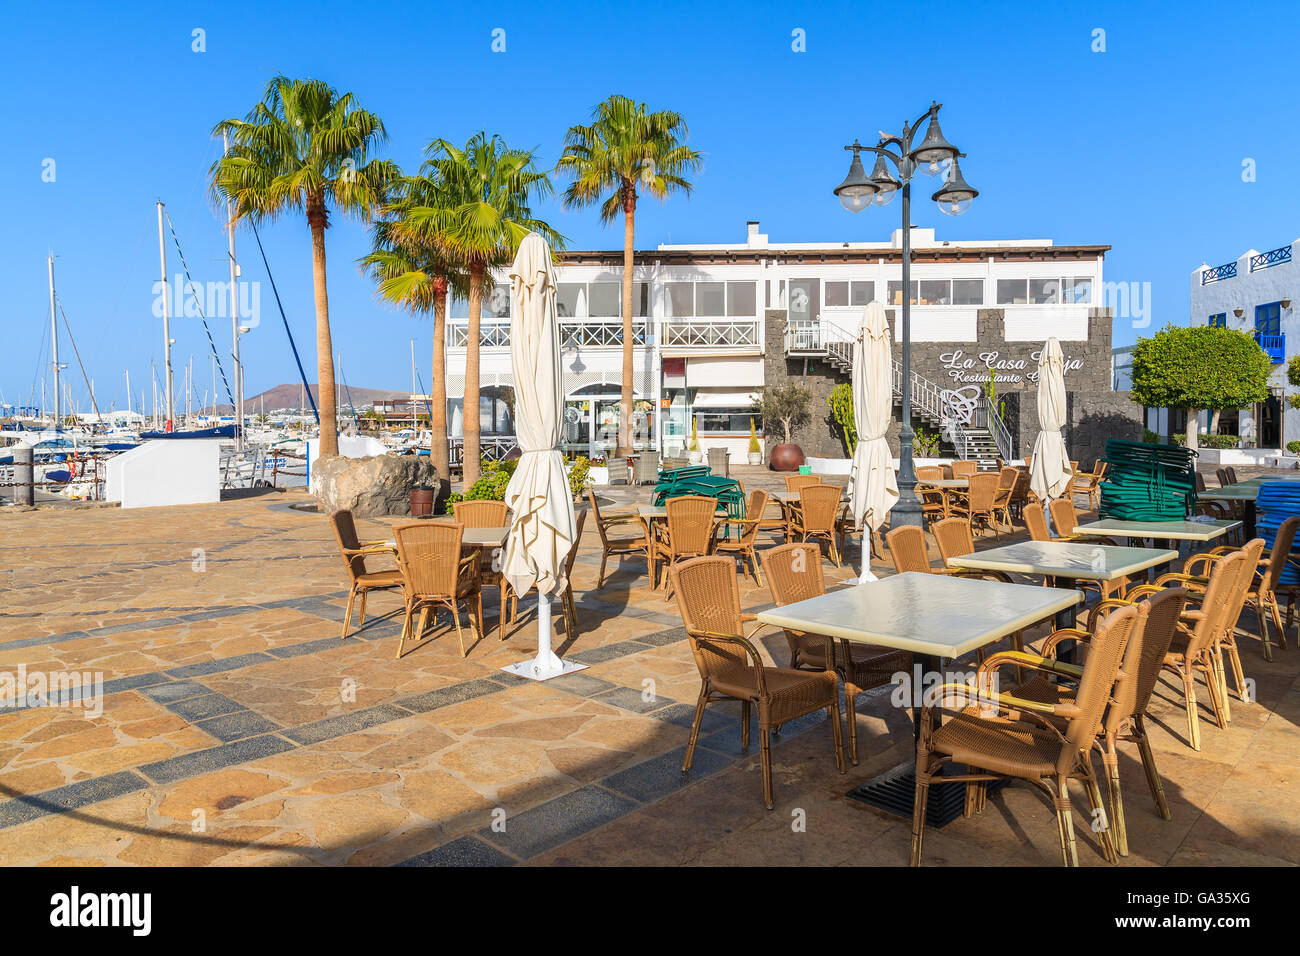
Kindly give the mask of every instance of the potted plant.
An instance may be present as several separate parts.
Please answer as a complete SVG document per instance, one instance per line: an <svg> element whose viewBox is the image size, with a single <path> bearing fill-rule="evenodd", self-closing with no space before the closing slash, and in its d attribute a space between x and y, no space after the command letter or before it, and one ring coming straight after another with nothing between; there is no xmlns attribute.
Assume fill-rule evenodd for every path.
<svg viewBox="0 0 1300 956"><path fill-rule="evenodd" d="M703 459L703 455L698 440L697 419L692 415L692 428L691 435L688 444L689 459L692 465L697 465L701 463Z"/></svg>
<svg viewBox="0 0 1300 956"><path fill-rule="evenodd" d="M802 449L792 441L793 430L806 424L810 419L811 391L795 383L778 386L766 386L760 389L754 400L754 410L763 421L765 434L770 434L779 425L784 441L769 450L769 465L776 471L795 471L806 461Z"/></svg>
<svg viewBox="0 0 1300 956"><path fill-rule="evenodd" d="M750 436L748 446L748 461L750 465L760 465L762 461L762 456L761 447L756 435L755 420L751 416L750 423Z"/></svg>

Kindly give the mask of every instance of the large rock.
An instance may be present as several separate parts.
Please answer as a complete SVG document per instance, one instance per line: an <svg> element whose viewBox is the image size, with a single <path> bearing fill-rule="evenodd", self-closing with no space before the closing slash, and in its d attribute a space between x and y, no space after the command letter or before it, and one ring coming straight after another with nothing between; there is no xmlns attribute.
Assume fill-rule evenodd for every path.
<svg viewBox="0 0 1300 956"><path fill-rule="evenodd" d="M361 517L410 514L410 488L419 485L437 487L435 473L428 456L386 454L380 456L353 458L338 456L322 456L313 464L309 488L327 512L346 509Z"/></svg>

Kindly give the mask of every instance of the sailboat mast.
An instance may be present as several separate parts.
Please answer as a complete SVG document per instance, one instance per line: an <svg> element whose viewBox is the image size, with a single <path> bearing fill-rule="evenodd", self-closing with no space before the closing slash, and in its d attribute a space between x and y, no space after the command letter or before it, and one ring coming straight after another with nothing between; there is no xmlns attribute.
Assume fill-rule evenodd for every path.
<svg viewBox="0 0 1300 956"><path fill-rule="evenodd" d="M164 348L165 394L164 399L166 418L165 430L172 430L175 421L173 373L171 358L171 348L169 306L169 294L167 276L166 251L164 241L164 204L157 200L158 231L162 296L162 309Z"/></svg>
<svg viewBox="0 0 1300 956"><path fill-rule="evenodd" d="M418 423L416 411L417 407L416 402L416 376L415 353L415 338L410 339L411 351L411 365L412 381L410 397L411 403L413 439L419 439Z"/></svg>
<svg viewBox="0 0 1300 956"><path fill-rule="evenodd" d="M132 400L129 373L129 368L125 370L127 406L128 417L132 411Z"/></svg>
<svg viewBox="0 0 1300 956"><path fill-rule="evenodd" d="M47 258L49 285L49 294L51 329L53 380L53 415L54 426L57 431L61 426L60 403L60 368L58 354L58 340L55 299L55 289L52 250Z"/></svg>
<svg viewBox="0 0 1300 956"><path fill-rule="evenodd" d="M243 373L240 355L240 335L238 301L238 279L240 272L236 257L234 212L231 201L228 197L226 203L228 242L230 308L232 327L232 351L234 383L234 410L237 424L236 435L236 450L243 450L244 397ZM229 154L229 138L228 133L223 132L223 154Z"/></svg>

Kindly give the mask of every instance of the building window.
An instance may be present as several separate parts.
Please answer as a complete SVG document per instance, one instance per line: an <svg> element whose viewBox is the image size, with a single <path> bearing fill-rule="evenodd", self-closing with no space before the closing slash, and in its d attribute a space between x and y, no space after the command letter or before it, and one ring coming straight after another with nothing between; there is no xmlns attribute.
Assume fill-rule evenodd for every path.
<svg viewBox="0 0 1300 956"><path fill-rule="evenodd" d="M1027 293L1028 279L998 279L996 285L996 298L997 304L1024 304L1028 302Z"/></svg>
<svg viewBox="0 0 1300 956"><path fill-rule="evenodd" d="M1255 312L1255 331L1257 335L1280 335L1280 301L1257 306Z"/></svg>
<svg viewBox="0 0 1300 956"><path fill-rule="evenodd" d="M889 280L887 284L887 304L901 307L903 303L902 280ZM918 280L910 280L910 304L918 304Z"/></svg>
<svg viewBox="0 0 1300 956"><path fill-rule="evenodd" d="M699 432L721 433L741 433L748 434L750 418L755 418L756 426L758 422L753 408L736 407L724 408L696 408L692 411Z"/></svg>
<svg viewBox="0 0 1300 956"><path fill-rule="evenodd" d="M730 317L756 317L757 313L756 296L756 286L754 282L738 281L726 282L726 315Z"/></svg>
<svg viewBox="0 0 1300 956"><path fill-rule="evenodd" d="M557 283L556 298L557 314L559 318L621 318L622 282L605 282L592 283ZM633 317L646 318L650 313L650 283L642 281L633 283Z"/></svg>
<svg viewBox="0 0 1300 956"><path fill-rule="evenodd" d="M984 305L984 281L980 279L953 279L953 287L952 302L956 305Z"/></svg>
<svg viewBox="0 0 1300 956"><path fill-rule="evenodd" d="M1227 328L1226 315L1226 311L1221 313L1213 314L1208 317L1207 326L1213 328Z"/></svg>
<svg viewBox="0 0 1300 956"><path fill-rule="evenodd" d="M725 282L696 282L695 287L695 315L703 317L720 317L725 315Z"/></svg>
<svg viewBox="0 0 1300 956"><path fill-rule="evenodd" d="M1093 280L1089 277L1074 277L1063 280L1065 284L1065 302L1075 304L1090 304L1092 300L1092 292Z"/></svg>
<svg viewBox="0 0 1300 956"><path fill-rule="evenodd" d="M830 307L864 306L873 300L875 294L874 281L867 280L859 281L849 281L828 281L825 285L825 306Z"/></svg>
<svg viewBox="0 0 1300 956"><path fill-rule="evenodd" d="M666 282L669 318L688 318L692 317L715 318L734 316L754 318L757 314L757 295L756 284L751 281L705 281L701 282Z"/></svg>

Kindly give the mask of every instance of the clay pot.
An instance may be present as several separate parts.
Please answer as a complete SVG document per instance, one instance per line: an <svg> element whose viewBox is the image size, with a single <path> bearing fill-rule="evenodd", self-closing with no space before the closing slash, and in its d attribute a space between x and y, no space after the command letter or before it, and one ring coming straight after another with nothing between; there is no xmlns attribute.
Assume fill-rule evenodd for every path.
<svg viewBox="0 0 1300 956"><path fill-rule="evenodd" d="M415 516L426 516L431 514L434 500L434 489L426 487L413 487L410 492L410 515Z"/></svg>
<svg viewBox="0 0 1300 956"><path fill-rule="evenodd" d="M773 470L787 472L797 471L799 467L805 463L805 458L801 448L795 443L780 443L773 447L769 456L769 463Z"/></svg>

